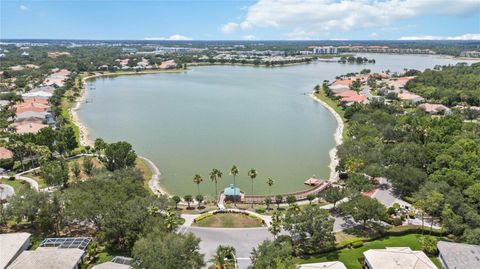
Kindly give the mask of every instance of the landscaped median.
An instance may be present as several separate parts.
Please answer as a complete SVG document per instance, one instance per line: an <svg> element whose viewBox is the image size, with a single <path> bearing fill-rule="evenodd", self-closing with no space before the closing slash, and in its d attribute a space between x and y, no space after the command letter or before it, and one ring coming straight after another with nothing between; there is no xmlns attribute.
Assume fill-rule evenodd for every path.
<svg viewBox="0 0 480 269"><path fill-rule="evenodd" d="M229 210L223 210L219 211L215 211L206 213L199 216L195 218L193 226L203 227L220 228L246 228L261 227L265 225L264 221L256 215L252 214L247 211Z"/></svg>

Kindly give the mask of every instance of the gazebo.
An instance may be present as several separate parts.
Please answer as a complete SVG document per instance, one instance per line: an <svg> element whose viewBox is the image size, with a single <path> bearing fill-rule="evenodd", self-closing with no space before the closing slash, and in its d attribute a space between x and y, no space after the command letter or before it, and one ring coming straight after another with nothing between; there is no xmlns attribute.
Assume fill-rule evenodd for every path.
<svg viewBox="0 0 480 269"><path fill-rule="evenodd" d="M318 179L314 177L312 177L308 179L304 182L304 184L312 186L314 186L318 185L322 183L322 180Z"/></svg>
<svg viewBox="0 0 480 269"><path fill-rule="evenodd" d="M236 200L237 201L241 201L241 198L242 194L239 188L234 186L233 184L230 184L230 186L224 189L224 192L225 200L228 200L233 201L235 198Z"/></svg>

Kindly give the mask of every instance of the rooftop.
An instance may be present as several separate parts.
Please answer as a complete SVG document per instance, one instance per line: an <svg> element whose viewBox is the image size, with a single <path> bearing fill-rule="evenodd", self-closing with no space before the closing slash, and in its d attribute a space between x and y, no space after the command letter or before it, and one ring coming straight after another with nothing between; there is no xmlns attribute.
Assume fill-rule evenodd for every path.
<svg viewBox="0 0 480 269"><path fill-rule="evenodd" d="M230 184L230 186L224 189L224 195L227 196L231 196L240 195L240 189L238 187L234 187L233 184Z"/></svg>
<svg viewBox="0 0 480 269"><path fill-rule="evenodd" d="M0 160L5 159L11 159L13 156L13 152L8 149L4 147L0 147Z"/></svg>
<svg viewBox="0 0 480 269"><path fill-rule="evenodd" d="M443 241L439 241L437 244L438 249L440 253L442 261L450 268L461 269L480 268L480 246L460 243L455 243Z"/></svg>
<svg viewBox="0 0 480 269"><path fill-rule="evenodd" d="M21 253L18 257L7 269L25 269L38 268L61 269L71 269L76 268L77 264L81 262L84 251L76 248L69 249L65 248L38 247L35 251L25 251Z"/></svg>
<svg viewBox="0 0 480 269"><path fill-rule="evenodd" d="M23 233L10 233L0 234L0 244L1 248L0 255L0 268L6 268L6 267L20 250L21 250L24 245L29 239L31 235L30 233L26 233L22 232Z"/></svg>
<svg viewBox="0 0 480 269"><path fill-rule="evenodd" d="M407 247L388 247L385 249L371 249L364 252L365 260L370 266L373 269L387 268L394 269L438 269L432 261L428 258L424 252L420 251L414 251Z"/></svg>
<svg viewBox="0 0 480 269"><path fill-rule="evenodd" d="M332 262L326 262L318 263L304 264L300 265L299 269L323 269L321 268L330 269L347 269L347 268L342 262L338 261L334 261Z"/></svg>

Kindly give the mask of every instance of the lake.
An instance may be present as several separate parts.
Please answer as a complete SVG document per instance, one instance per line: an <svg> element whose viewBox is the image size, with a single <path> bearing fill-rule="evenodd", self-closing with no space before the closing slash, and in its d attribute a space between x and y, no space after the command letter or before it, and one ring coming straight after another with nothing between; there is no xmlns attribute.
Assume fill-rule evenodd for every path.
<svg viewBox="0 0 480 269"><path fill-rule="evenodd" d="M272 187L272 193L299 191L307 187L302 183L313 175L319 178L328 178L329 150L335 146L333 135L337 124L332 114L325 108L307 95L316 84L321 84L323 80L332 80L338 75L359 71L366 68L376 72L384 70L401 71L405 68L426 69L438 64L453 64L460 60L431 56L413 55L361 54L366 57L375 59L377 63L363 65L320 62L309 64L272 68L244 66L210 66L194 67L187 72L99 78L88 83L96 88L87 92L88 103L82 105L78 112L79 117L89 130L91 141L100 136L108 142L123 140L132 143L137 153L152 160L162 171L161 183L171 194L196 194L197 187L193 182L193 175L200 174L204 180L200 187L202 194L213 196L215 188L208 176L211 168L217 168L224 172L219 182L219 190L234 182L228 171L234 163L240 168L240 174L235 182L247 194L251 193L251 182L246 172L253 167L259 172L254 184L254 194L268 194L267 177L273 178L275 183Z"/></svg>

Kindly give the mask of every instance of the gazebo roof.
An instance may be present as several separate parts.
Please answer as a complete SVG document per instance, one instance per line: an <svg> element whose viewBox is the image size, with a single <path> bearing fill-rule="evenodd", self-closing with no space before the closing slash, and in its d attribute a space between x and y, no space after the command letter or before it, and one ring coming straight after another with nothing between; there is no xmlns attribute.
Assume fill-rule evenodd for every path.
<svg viewBox="0 0 480 269"><path fill-rule="evenodd" d="M234 187L233 184L230 184L230 186L224 189L224 195L227 196L236 196L240 195L240 189L238 187Z"/></svg>

